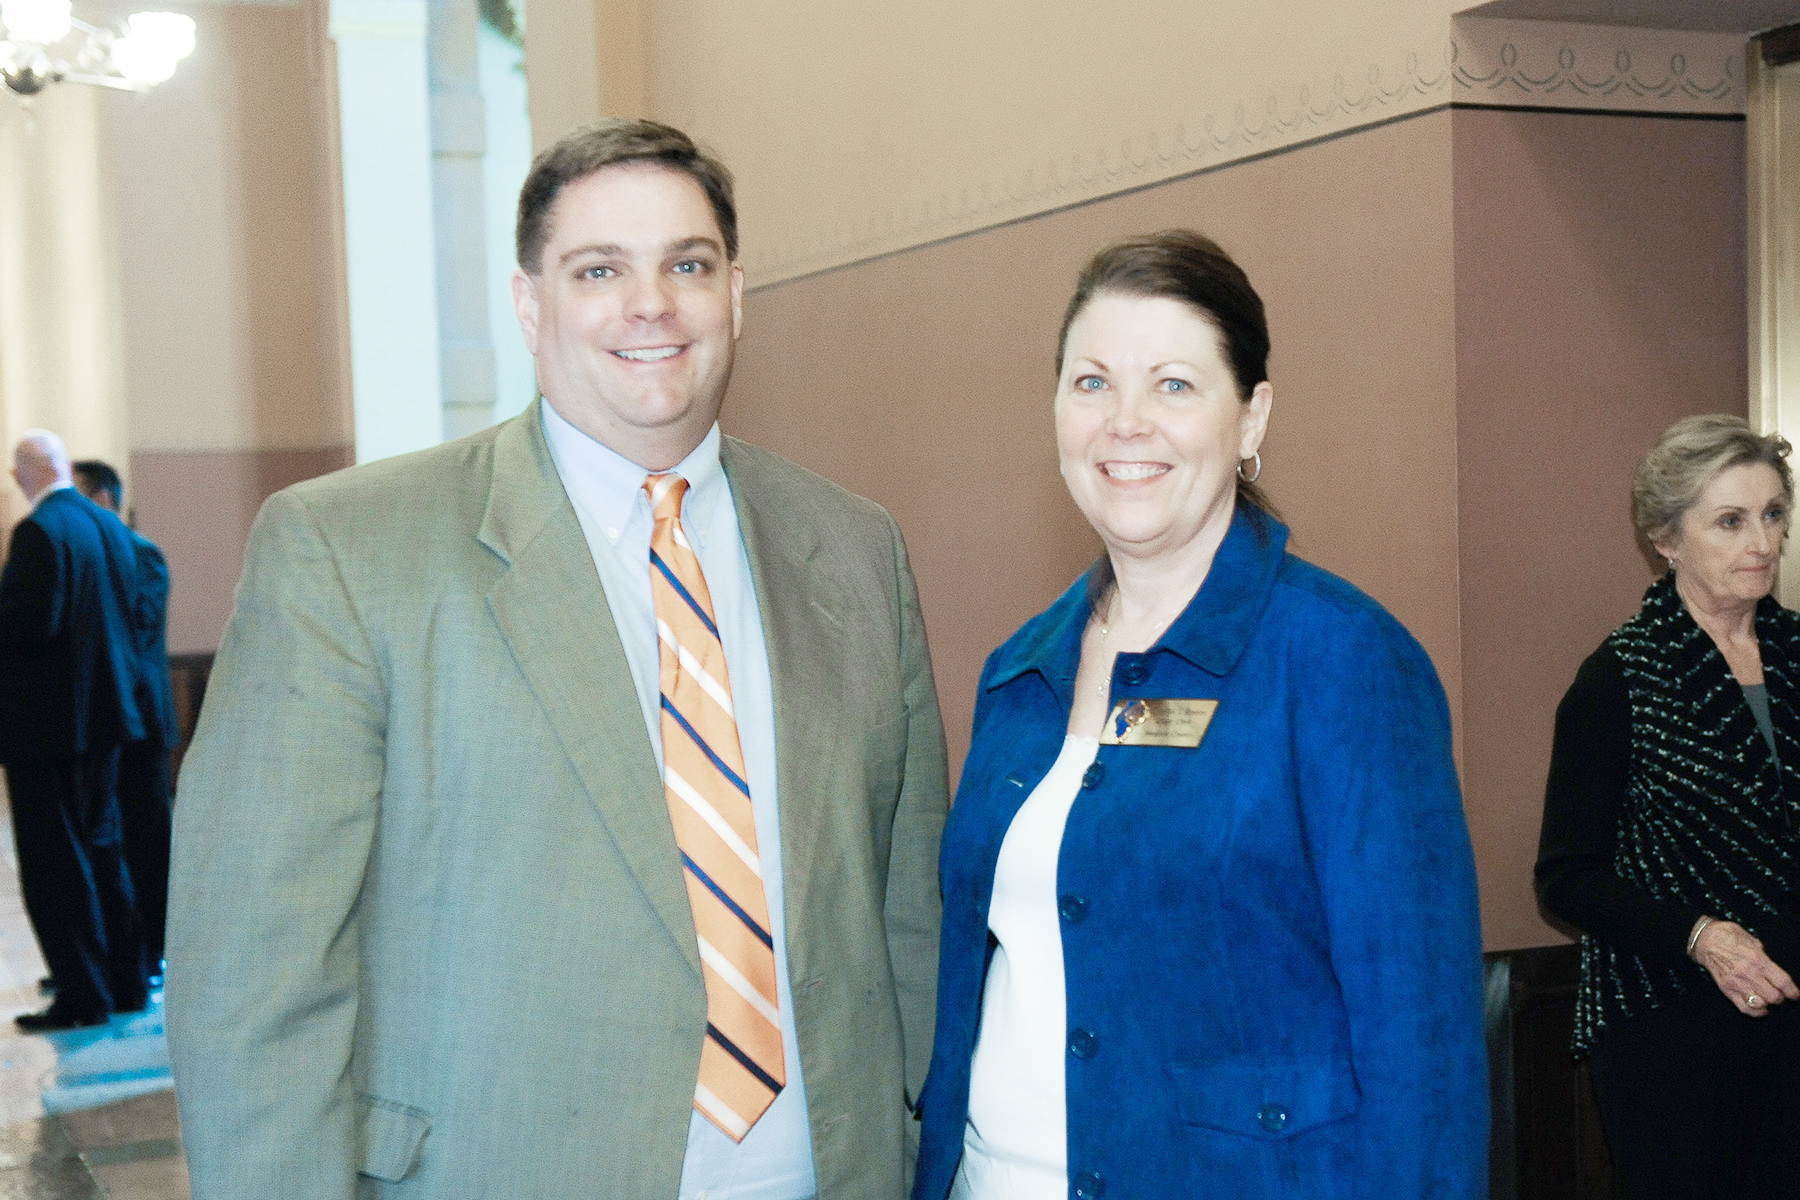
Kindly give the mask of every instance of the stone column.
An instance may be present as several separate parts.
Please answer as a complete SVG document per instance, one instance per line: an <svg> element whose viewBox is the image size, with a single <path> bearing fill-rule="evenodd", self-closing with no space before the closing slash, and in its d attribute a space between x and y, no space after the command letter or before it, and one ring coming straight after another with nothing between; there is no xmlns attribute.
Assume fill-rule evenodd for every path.
<svg viewBox="0 0 1800 1200"><path fill-rule="evenodd" d="M330 35L336 44L344 195L346 265L356 457L359 463L434 445L443 439L433 201L432 142L426 59L426 0L331 0Z"/></svg>
<svg viewBox="0 0 1800 1200"><path fill-rule="evenodd" d="M427 48L429 62L434 230L436 243L439 358L443 389L443 427L446 438L479 430L493 422L496 391L494 354L488 320L486 286L486 235L482 164L485 145L484 110L478 65L478 0L429 0Z"/></svg>

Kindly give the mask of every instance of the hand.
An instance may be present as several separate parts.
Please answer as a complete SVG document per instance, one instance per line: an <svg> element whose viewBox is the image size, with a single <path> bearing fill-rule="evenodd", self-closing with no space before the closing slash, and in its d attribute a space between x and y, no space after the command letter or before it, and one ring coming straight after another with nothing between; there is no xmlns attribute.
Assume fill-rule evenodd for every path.
<svg viewBox="0 0 1800 1200"><path fill-rule="evenodd" d="M1751 1017L1766 1016L1771 1005L1800 999L1800 991L1788 973L1767 956L1759 939L1734 922L1714 920L1706 923L1694 943L1693 958L1706 968L1715 983L1740 1012Z"/></svg>

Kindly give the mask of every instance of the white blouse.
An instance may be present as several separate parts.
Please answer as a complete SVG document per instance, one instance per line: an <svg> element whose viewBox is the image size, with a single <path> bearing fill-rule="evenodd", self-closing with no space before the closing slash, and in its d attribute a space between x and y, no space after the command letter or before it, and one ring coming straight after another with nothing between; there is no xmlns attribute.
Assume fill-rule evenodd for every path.
<svg viewBox="0 0 1800 1200"><path fill-rule="evenodd" d="M952 1200L1067 1200L1065 1077L1066 1003L1060 921L1057 904L1057 864L1066 821L1085 771L1097 756L1097 738L1069 735L1051 769L1012 820L997 859L989 928L999 943L987 972L979 1037L973 1059L963 1159L951 1195Z"/></svg>

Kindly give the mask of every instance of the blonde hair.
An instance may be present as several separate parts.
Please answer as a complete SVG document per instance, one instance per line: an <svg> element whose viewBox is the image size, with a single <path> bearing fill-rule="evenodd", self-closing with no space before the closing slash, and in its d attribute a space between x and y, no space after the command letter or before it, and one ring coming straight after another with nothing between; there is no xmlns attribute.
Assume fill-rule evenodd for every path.
<svg viewBox="0 0 1800 1200"><path fill-rule="evenodd" d="M1749 464L1765 464L1778 472L1786 499L1791 503L1794 495L1793 475L1787 460L1793 447L1779 433L1757 434L1744 418L1724 413L1685 417L1667 428L1639 464L1632 483L1633 520L1652 545L1671 542L1678 535L1681 519L1715 477L1731 467Z"/></svg>

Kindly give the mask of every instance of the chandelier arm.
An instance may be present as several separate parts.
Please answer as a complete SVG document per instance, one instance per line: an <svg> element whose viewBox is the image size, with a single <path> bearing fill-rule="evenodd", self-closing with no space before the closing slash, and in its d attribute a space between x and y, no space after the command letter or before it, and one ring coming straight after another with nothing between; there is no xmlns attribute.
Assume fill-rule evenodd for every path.
<svg viewBox="0 0 1800 1200"><path fill-rule="evenodd" d="M67 72L60 76L63 81L80 83L133 92L146 92L150 89L149 85L138 85L120 77L89 73Z"/></svg>

